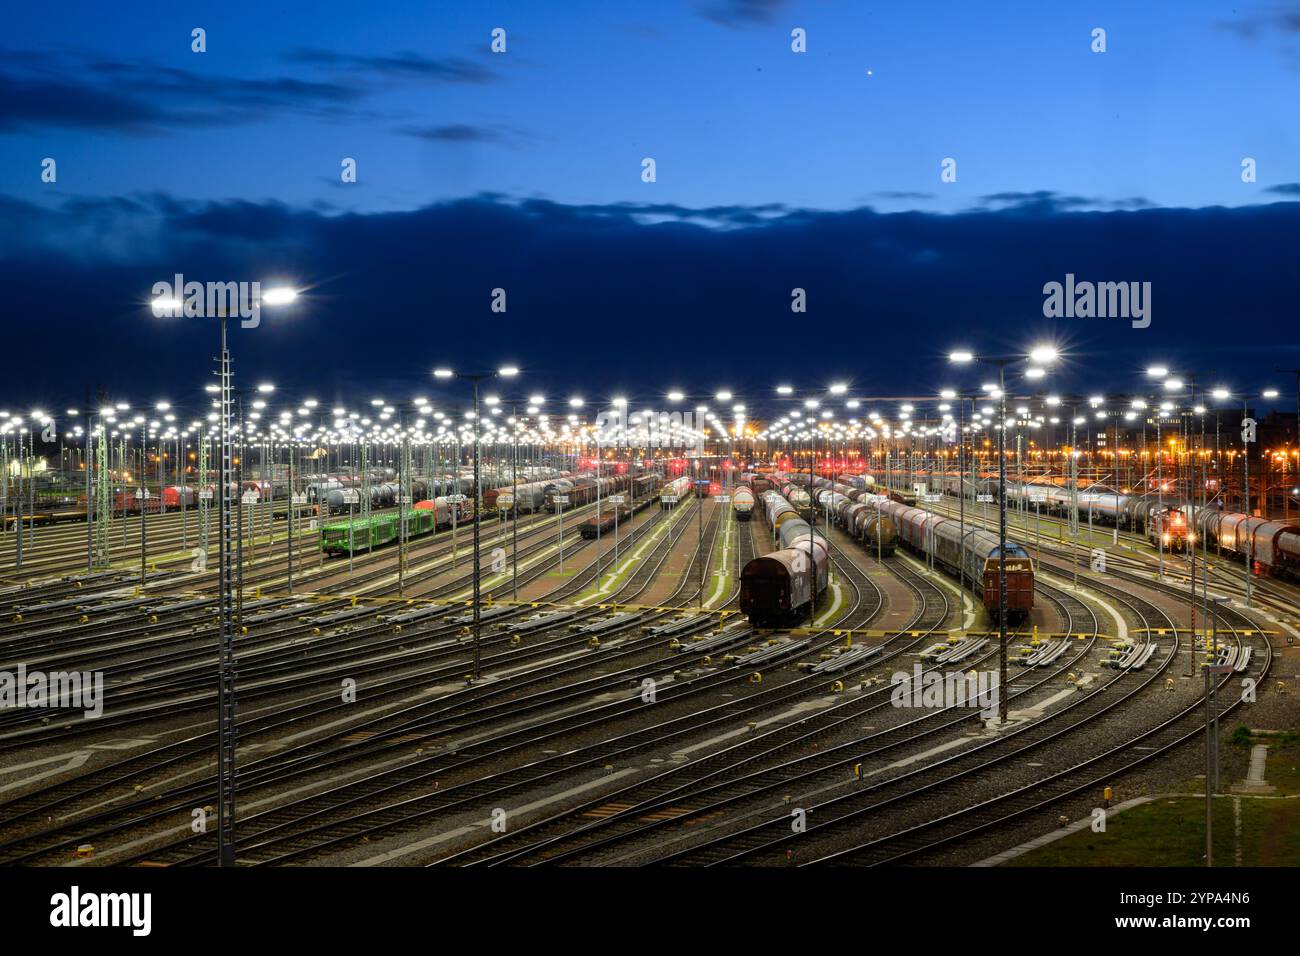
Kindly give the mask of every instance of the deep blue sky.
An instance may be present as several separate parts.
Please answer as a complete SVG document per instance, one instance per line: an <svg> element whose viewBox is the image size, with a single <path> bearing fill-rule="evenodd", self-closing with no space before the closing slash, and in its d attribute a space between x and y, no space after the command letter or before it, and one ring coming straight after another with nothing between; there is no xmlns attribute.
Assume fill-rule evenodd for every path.
<svg viewBox="0 0 1300 956"><path fill-rule="evenodd" d="M1278 365L1300 366L1294 322L1300 200L1300 3L889 3L744 1L495 3L11 4L0 59L0 204L8 224L0 243L10 342L40 357L8 376L0 401L79 395L86 383L174 392L201 379L209 353L192 347L202 327L165 328L137 306L153 282L181 270L191 279L292 278L317 290L293 317L237 339L240 369L319 389L422 387L430 367L518 361L555 392L581 382L588 392L726 383L760 392L797 360L805 383L848 377L878 395L909 391L912 371L937 384L941 356L956 343L1007 351L1052 334L1074 353L1059 386L1125 388L1150 358L1246 385ZM1140 331L1119 320L1043 319L1041 285L1069 272L1083 279L1153 281L1153 326ZM810 314L789 314L791 287L808 288ZM487 311L492 287L508 289L508 315ZM356 158L359 183L339 183L341 158ZM791 28L807 29L808 53L790 52ZM488 51L493 27L507 30L507 54ZM40 182L42 158L58 160L58 183ZM190 30L206 28L208 53L191 53ZM944 157L958 160L957 183L939 182ZM1258 161L1258 182L1241 182L1242 157ZM1106 29L1107 53L1090 52L1092 28ZM657 160L657 183L640 181L644 156Z"/></svg>

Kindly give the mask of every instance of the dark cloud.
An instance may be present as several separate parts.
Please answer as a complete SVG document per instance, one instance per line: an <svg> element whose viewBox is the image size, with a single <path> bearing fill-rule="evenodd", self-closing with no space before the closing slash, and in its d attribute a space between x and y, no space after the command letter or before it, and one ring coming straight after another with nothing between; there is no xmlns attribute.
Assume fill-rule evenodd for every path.
<svg viewBox="0 0 1300 956"><path fill-rule="evenodd" d="M1248 39L1253 39L1266 34L1300 35L1300 0L1258 5L1248 12L1238 14L1234 9L1235 19L1218 21L1217 27L1237 34Z"/></svg>
<svg viewBox="0 0 1300 956"><path fill-rule="evenodd" d="M254 122L289 113L328 117L367 116L354 107L370 93L359 86L287 76L244 78L142 62L78 58L53 56L45 65L29 62L0 70L0 132L40 128L110 130L133 135L159 134L173 128L229 126ZM80 75L78 80L65 79L68 75Z"/></svg>
<svg viewBox="0 0 1300 956"><path fill-rule="evenodd" d="M786 5L786 0L697 0L694 7L702 17L720 25L731 27L740 27L771 22L777 11Z"/></svg>
<svg viewBox="0 0 1300 956"><path fill-rule="evenodd" d="M289 61L386 77L423 79L442 82L479 84L495 82L498 78L496 73L479 63L458 56L436 59L412 52L406 52L385 56L362 56L315 48L299 48L286 56Z"/></svg>
<svg viewBox="0 0 1300 956"><path fill-rule="evenodd" d="M999 207L1020 212L1053 213L1088 208L1096 205L1096 201L1085 197L1064 195L1050 190L1028 191L1030 192L1009 191L985 195L978 198L981 205Z"/></svg>
<svg viewBox="0 0 1300 956"><path fill-rule="evenodd" d="M1065 195L1050 190L1000 192L977 197L981 207L996 207L1009 212L1053 213L1089 210L1133 210L1151 208L1156 205L1144 197L1131 197L1112 200L1074 195Z"/></svg>
<svg viewBox="0 0 1300 956"><path fill-rule="evenodd" d="M1290 196L1300 196L1300 182L1278 184L1270 187L1264 191L1269 193Z"/></svg>
<svg viewBox="0 0 1300 956"><path fill-rule="evenodd" d="M432 142L450 144L491 144L517 146L533 139L531 135L511 127L454 123L448 124L421 126L409 125L396 128L392 132Z"/></svg>
<svg viewBox="0 0 1300 956"><path fill-rule="evenodd" d="M1272 47L1289 66L1300 66L1300 0L1286 0L1282 2L1262 4L1243 12L1233 10L1234 18L1217 21L1218 29L1232 33L1246 41Z"/></svg>
<svg viewBox="0 0 1300 956"><path fill-rule="evenodd" d="M907 191L893 190L876 191L873 195L878 198L894 200L925 200L934 198L934 194L930 192Z"/></svg>
<svg viewBox="0 0 1300 956"><path fill-rule="evenodd" d="M304 75L241 77L199 69L184 69L152 62L106 59L80 51L53 52L44 58L0 55L0 134L30 129L72 129L113 131L129 135L156 135L176 129L241 125L287 115L308 115L327 120L377 120L378 114L364 105L385 87L404 82L488 83L497 76L478 63L455 57L438 60L412 53L365 57L305 48L288 56L288 60L309 68Z"/></svg>
<svg viewBox="0 0 1300 956"><path fill-rule="evenodd" d="M117 130L132 133L146 133L169 122L168 114L156 104L141 98L118 93L109 88L98 88L73 82L24 77L0 71L0 132L12 132L26 128L45 127L98 130Z"/></svg>
<svg viewBox="0 0 1300 956"><path fill-rule="evenodd" d="M821 211L780 206L691 208L667 203L570 206L544 200L480 196L402 212L358 214L264 202L191 202L164 195L70 201L52 208L0 195L0 276L10 313L33 320L9 325L5 347L29 358L6 373L5 399L74 400L85 383L140 390L140 369L148 369L149 389L180 400L203 381L212 352L200 321L154 320L143 306L152 283L178 272L197 280L289 279L313 288L291 316L266 316L260 329L234 331L237 374L310 390L322 401L431 389L427 373L437 363L478 367L509 359L526 367L531 386L552 394L620 389L651 399L671 385L725 385L766 396L775 377L822 381L845 376L873 394L904 394L947 378L942 356L956 344L999 351L1054 337L1076 358L1052 387L1084 389L1131 386L1153 354L1220 376L1230 384L1257 379L1283 357L1270 352L1267 370L1252 367L1261 347L1289 348L1293 264L1300 255L1300 203L1198 209L1066 210L1048 193L992 195L988 206L960 213ZM1152 282L1152 326L1138 331L1122 319L1044 319L1042 285L1068 273L1082 280ZM790 313L791 289L807 289L809 313ZM494 287L508 290L508 313L488 308Z"/></svg>

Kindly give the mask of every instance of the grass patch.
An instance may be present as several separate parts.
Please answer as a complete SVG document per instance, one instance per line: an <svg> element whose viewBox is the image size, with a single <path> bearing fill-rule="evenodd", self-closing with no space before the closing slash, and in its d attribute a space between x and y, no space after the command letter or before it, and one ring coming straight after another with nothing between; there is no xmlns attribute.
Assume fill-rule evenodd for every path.
<svg viewBox="0 0 1300 956"><path fill-rule="evenodd" d="M1300 795L1300 739L1295 739L1297 735L1291 733L1276 737L1260 737L1255 741L1269 746L1265 775L1267 783L1275 787L1278 795Z"/></svg>
<svg viewBox="0 0 1300 956"><path fill-rule="evenodd" d="M1106 833L1094 833L1089 830L1076 833L1011 861L1006 865L1032 867L1108 867L1143 866L1196 867L1204 865L1204 803L1202 798L1163 798L1126 811L1108 820ZM1241 866L1300 866L1300 801L1241 797ZM1235 867L1238 841L1235 831L1234 798L1225 796L1214 799L1214 854L1216 867Z"/></svg>

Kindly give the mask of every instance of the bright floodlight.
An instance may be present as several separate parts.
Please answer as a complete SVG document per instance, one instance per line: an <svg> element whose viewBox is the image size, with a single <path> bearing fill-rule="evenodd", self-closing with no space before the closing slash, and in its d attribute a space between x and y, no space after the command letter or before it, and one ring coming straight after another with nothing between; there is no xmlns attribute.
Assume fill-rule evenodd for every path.
<svg viewBox="0 0 1300 956"><path fill-rule="evenodd" d="M835 383L830 386L829 390L831 394L838 395L844 394L847 390L847 385L843 383Z"/></svg>
<svg viewBox="0 0 1300 956"><path fill-rule="evenodd" d="M1268 399L1272 399L1278 396L1278 389L1266 389L1262 394L1264 398Z"/></svg>
<svg viewBox="0 0 1300 956"><path fill-rule="evenodd" d="M270 383L261 383L257 385L257 391L264 394L269 394L275 390L274 384Z"/></svg>
<svg viewBox="0 0 1300 956"><path fill-rule="evenodd" d="M612 404L619 407L623 407L627 405L627 399L621 396L617 396L612 399Z"/></svg>
<svg viewBox="0 0 1300 956"><path fill-rule="evenodd" d="M1175 377L1171 377L1164 380L1164 386L1167 390L1174 391L1182 389L1184 382L1180 379Z"/></svg>
<svg viewBox="0 0 1300 956"><path fill-rule="evenodd" d="M583 406L584 402L581 397L574 397L569 400L569 406L575 408Z"/></svg>
<svg viewBox="0 0 1300 956"><path fill-rule="evenodd" d="M674 390L669 392L667 396L670 401L677 402L683 400L684 394L678 390Z"/></svg>
<svg viewBox="0 0 1300 956"><path fill-rule="evenodd" d="M949 356L950 363L963 364L973 361L974 357L972 352L964 350L952 351Z"/></svg>
<svg viewBox="0 0 1300 956"><path fill-rule="evenodd" d="M435 377L443 379L451 378L454 374L453 370L442 368L434 370L434 374Z"/></svg>
<svg viewBox="0 0 1300 956"><path fill-rule="evenodd" d="M1146 371L1147 376L1153 378L1162 379L1168 377L1169 371L1167 367L1158 365L1149 367Z"/></svg>
<svg viewBox="0 0 1300 956"><path fill-rule="evenodd" d="M1059 356L1058 352L1054 347L1048 346L1037 346L1030 353L1030 359L1034 362L1040 365L1046 365L1055 362Z"/></svg>
<svg viewBox="0 0 1300 956"><path fill-rule="evenodd" d="M1224 387L1215 387L1212 392L1212 396L1216 399L1224 400L1230 397L1230 393L1228 389Z"/></svg>
<svg viewBox="0 0 1300 956"><path fill-rule="evenodd" d="M792 386L786 385L779 385L776 390L779 394L784 395L788 395L792 394L793 390Z"/></svg>
<svg viewBox="0 0 1300 956"><path fill-rule="evenodd" d="M159 297L151 301L151 307L155 317L159 317L179 315L183 310L183 301L174 297Z"/></svg>
<svg viewBox="0 0 1300 956"><path fill-rule="evenodd" d="M287 305L295 301L298 296L297 291L290 287L277 287L266 290L262 293L261 300L262 304L273 306Z"/></svg>
<svg viewBox="0 0 1300 956"><path fill-rule="evenodd" d="M513 377L519 375L519 369L514 366L506 366L498 369L498 374L502 377Z"/></svg>
<svg viewBox="0 0 1300 956"><path fill-rule="evenodd" d="M1025 377L1031 379L1040 379L1046 374L1045 369L1038 367L1029 367L1025 373Z"/></svg>
<svg viewBox="0 0 1300 956"><path fill-rule="evenodd" d="M948 388L941 390L940 394L941 398L948 399L954 399L956 396L956 390Z"/></svg>

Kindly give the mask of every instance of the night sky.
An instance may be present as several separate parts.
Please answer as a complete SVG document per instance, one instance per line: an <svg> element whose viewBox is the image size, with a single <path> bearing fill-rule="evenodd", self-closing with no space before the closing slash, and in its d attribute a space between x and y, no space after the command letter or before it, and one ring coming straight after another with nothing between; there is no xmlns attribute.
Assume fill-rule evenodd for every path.
<svg viewBox="0 0 1300 956"><path fill-rule="evenodd" d="M329 402L438 393L430 369L523 366L520 390L655 400L671 387L764 399L779 381L807 388L848 380L862 395L912 395L981 378L944 367L952 347L1007 353L1053 339L1067 356L1043 389L1132 391L1152 361L1239 389L1279 386L1285 409L1294 380L1274 367L1300 367L1295 311L1300 262L1300 3L881 3L738 0L528 3L477 2L30 4L8 8L0 67L0 277L6 296L0 404L65 407L95 383L137 400L191 401L208 375L217 330L207 319L155 319L146 305L152 283L168 279L289 281L309 291L299 304L232 335L236 372ZM1151 327L1138 330L1126 318L1044 318L1043 283L1076 280L1152 283ZM806 289L808 313L790 312L794 287ZM806 30L807 53L792 53L792 29ZM506 289L506 314L491 311L493 288ZM490 51L494 27L506 30L506 53ZM357 182L340 181L343 159L356 160ZM57 182L41 182L44 158L57 161ZM193 28L205 29L207 52L191 51ZM944 159L956 159L956 182L940 181ZM655 159L656 182L642 181L643 158ZM1094 28L1105 29L1105 53L1092 52ZM1243 182L1243 159L1254 159L1255 182Z"/></svg>

